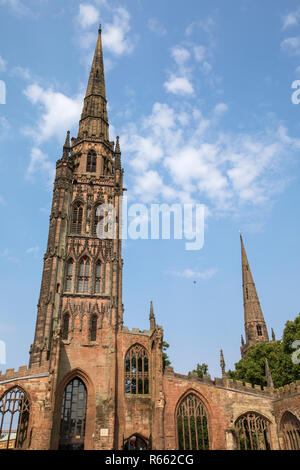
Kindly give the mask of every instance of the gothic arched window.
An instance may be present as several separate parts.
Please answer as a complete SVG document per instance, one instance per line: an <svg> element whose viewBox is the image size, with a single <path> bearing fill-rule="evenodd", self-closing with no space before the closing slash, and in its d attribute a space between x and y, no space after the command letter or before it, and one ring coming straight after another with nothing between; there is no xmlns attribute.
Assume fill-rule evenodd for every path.
<svg viewBox="0 0 300 470"><path fill-rule="evenodd" d="M125 358L125 394L149 394L149 362L147 353L144 347L138 344L134 344L128 351Z"/></svg>
<svg viewBox="0 0 300 470"><path fill-rule="evenodd" d="M258 336L262 336L262 329L261 325L257 325L256 328L257 328L257 332Z"/></svg>
<svg viewBox="0 0 300 470"><path fill-rule="evenodd" d="M83 293L87 293L89 289L90 268L90 262L88 258L84 257L80 262L79 267L78 278L77 291Z"/></svg>
<svg viewBox="0 0 300 470"><path fill-rule="evenodd" d="M93 315L91 319L90 330L90 340L92 341L96 341L97 337L97 327L98 319L97 315Z"/></svg>
<svg viewBox="0 0 300 470"><path fill-rule="evenodd" d="M77 234L81 234L82 229L83 211L83 207L81 203L80 202L76 202L73 207L72 222L72 226L71 228L73 233Z"/></svg>
<svg viewBox="0 0 300 470"><path fill-rule="evenodd" d="M63 316L62 331L62 339L64 340L68 340L69 330L69 323L70 317L68 313Z"/></svg>
<svg viewBox="0 0 300 470"><path fill-rule="evenodd" d="M270 442L269 429L270 422L265 418L257 413L253 412L247 412L238 418L235 423L236 434L237 442L237 446L239 450L271 450Z"/></svg>
<svg viewBox="0 0 300 470"><path fill-rule="evenodd" d="M98 231L97 233L97 229L98 225L104 217L103 210L100 216L97 213L99 207L100 209L101 204L99 204L94 208L93 221L93 226L92 235L96 237L97 236L100 234L100 237L103 230L103 227L99 226Z"/></svg>
<svg viewBox="0 0 300 470"><path fill-rule="evenodd" d="M60 435L59 450L80 450L84 448L84 442L86 418L86 412L87 392L84 383L77 377L69 382L64 391L62 403L61 418Z"/></svg>
<svg viewBox="0 0 300 470"><path fill-rule="evenodd" d="M17 386L4 393L5 394L0 401L0 438L1 448L4 449L18 448L20 449L24 448L25 443L27 436L28 427L30 410L30 406L28 398L25 392Z"/></svg>
<svg viewBox="0 0 300 470"><path fill-rule="evenodd" d="M66 275L65 291L70 292L72 288L73 272L74 263L72 259L70 259L67 264Z"/></svg>
<svg viewBox="0 0 300 470"><path fill-rule="evenodd" d="M300 450L300 422L295 415L288 411L284 413L282 418L280 428L284 438L285 450Z"/></svg>
<svg viewBox="0 0 300 470"><path fill-rule="evenodd" d="M183 398L178 407L176 416L177 420L177 430L178 450L205 450L209 449L209 445L208 426L206 409L200 398L193 393L191 393Z"/></svg>
<svg viewBox="0 0 300 470"><path fill-rule="evenodd" d="M88 153L87 158L87 162L86 171L89 172L96 172L96 166L97 156L95 151L94 150L90 150Z"/></svg>
<svg viewBox="0 0 300 470"><path fill-rule="evenodd" d="M95 274L95 293L100 293L101 274L101 264L99 260L96 265Z"/></svg>

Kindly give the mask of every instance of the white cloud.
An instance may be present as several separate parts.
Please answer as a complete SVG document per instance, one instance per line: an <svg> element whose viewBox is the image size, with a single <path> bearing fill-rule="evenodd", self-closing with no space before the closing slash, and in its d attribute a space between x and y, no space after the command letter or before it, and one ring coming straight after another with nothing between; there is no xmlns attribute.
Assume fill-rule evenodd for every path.
<svg viewBox="0 0 300 470"><path fill-rule="evenodd" d="M5 72L6 70L6 66L7 62L1 57L3 56L0 56L0 72Z"/></svg>
<svg viewBox="0 0 300 470"><path fill-rule="evenodd" d="M23 92L32 104L38 105L42 112L37 121L35 129L24 129L24 132L33 136L38 144L40 144L52 137L56 137L61 143L63 140L67 130L71 130L79 121L83 100L83 95L81 94L73 98L71 98L59 92L56 92L51 89L44 89L35 83L28 86Z"/></svg>
<svg viewBox="0 0 300 470"><path fill-rule="evenodd" d="M179 77L175 75L172 74L168 81L164 82L164 86L167 92L172 93L178 95L191 95L195 92L194 91L193 87L188 78L184 77Z"/></svg>
<svg viewBox="0 0 300 470"><path fill-rule="evenodd" d="M40 251L40 247L39 246L35 246L33 247L32 247L26 250L26 254L32 254L36 253Z"/></svg>
<svg viewBox="0 0 300 470"><path fill-rule="evenodd" d="M188 50L185 48L180 46L176 46L172 48L171 53L171 54L175 61L179 66L181 66L190 58L190 54Z"/></svg>
<svg viewBox="0 0 300 470"><path fill-rule="evenodd" d="M32 15L32 13L30 9L26 6L24 4L21 0L0 0L0 5L5 5L9 7L13 10L13 12L20 16L28 15Z"/></svg>
<svg viewBox="0 0 300 470"><path fill-rule="evenodd" d="M55 167L54 163L50 161L47 155L37 147L32 147L30 155L30 163L27 169L26 176L27 179L30 179L37 173L41 174L46 180L48 184L52 184L54 179L55 171Z"/></svg>
<svg viewBox="0 0 300 470"><path fill-rule="evenodd" d="M297 56L300 55L300 37L291 37L284 39L281 43L281 49L289 54L293 56Z"/></svg>
<svg viewBox="0 0 300 470"><path fill-rule="evenodd" d="M146 201L154 200L173 202L197 201L205 204L210 212L225 213L237 213L245 207L261 207L270 201L274 195L283 190L289 179L285 174L286 156L298 151L300 147L300 139L290 137L285 127L280 124L274 124L273 128L260 132L249 134L222 132L218 127L221 119L228 108L225 103L218 103L211 113L211 119L207 118L197 109L185 102L185 110L189 118L182 121L181 111L164 103L156 103L153 107L152 113L135 125L130 124L123 129L121 139L122 149L129 157L129 163L133 171L132 180L133 193Z"/></svg>
<svg viewBox="0 0 300 470"><path fill-rule="evenodd" d="M77 18L77 20L81 28L85 29L93 25L94 24L99 22L99 13L97 9L92 5L90 4L80 4L79 7L79 12Z"/></svg>
<svg viewBox="0 0 300 470"><path fill-rule="evenodd" d="M105 47L111 52L116 55L128 54L132 52L134 45L133 40L127 36L130 30L130 15L126 9L122 7L120 7L115 10L112 23L105 23L103 27L102 37L103 47Z"/></svg>
<svg viewBox="0 0 300 470"><path fill-rule="evenodd" d="M300 9L299 7L296 11L288 13L289 14L284 15L282 19L283 21L283 25L282 27L284 30L290 27L297 26L299 22L300 16Z"/></svg>
<svg viewBox="0 0 300 470"><path fill-rule="evenodd" d="M202 45L197 45L199 46L194 46L193 50L194 52L195 58L197 62L203 62L204 59L207 54L207 52L206 48Z"/></svg>
<svg viewBox="0 0 300 470"><path fill-rule="evenodd" d="M167 31L166 30L156 18L150 18L147 23L149 30L156 34L156 35L161 36L166 35Z"/></svg>
<svg viewBox="0 0 300 470"><path fill-rule="evenodd" d="M188 268L185 269L181 271L177 271L171 270L166 273L169 274L188 279L192 279L194 280L198 279L207 280L212 278L218 271L219 270L215 268L211 268L203 271L199 271Z"/></svg>
<svg viewBox="0 0 300 470"><path fill-rule="evenodd" d="M5 117L0 116L0 140L1 140L5 139L8 135L10 128L10 127L9 123Z"/></svg>

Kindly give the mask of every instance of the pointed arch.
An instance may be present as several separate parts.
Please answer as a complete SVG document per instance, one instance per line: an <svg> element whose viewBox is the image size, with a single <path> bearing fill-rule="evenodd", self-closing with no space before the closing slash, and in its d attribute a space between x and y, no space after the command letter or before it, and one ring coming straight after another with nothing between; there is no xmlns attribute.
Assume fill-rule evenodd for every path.
<svg viewBox="0 0 300 470"><path fill-rule="evenodd" d="M67 292L71 292L73 287L73 282L74 266L74 262L73 258L69 258L66 264L65 286L65 291Z"/></svg>
<svg viewBox="0 0 300 470"><path fill-rule="evenodd" d="M95 277L94 281L95 289L95 293L100 294L101 290L101 283L103 266L99 258L95 266Z"/></svg>
<svg viewBox="0 0 300 470"><path fill-rule="evenodd" d="M95 151L96 150L90 149L87 155L87 160L86 171L89 172L96 172L97 155Z"/></svg>
<svg viewBox="0 0 300 470"><path fill-rule="evenodd" d="M64 340L68 340L69 336L70 324L70 315L68 312L63 315L62 328L62 339Z"/></svg>
<svg viewBox="0 0 300 470"><path fill-rule="evenodd" d="M80 259L80 260L78 264L78 268L77 287L77 292L80 293L89 293L90 275L91 268L90 263L90 258L86 255Z"/></svg>
<svg viewBox="0 0 300 470"><path fill-rule="evenodd" d="M287 410L283 414L281 418L280 425L280 431L283 435L285 450L300 450L300 422L298 418L291 412Z"/></svg>
<svg viewBox="0 0 300 470"><path fill-rule="evenodd" d="M125 358L125 366L124 364L125 372L125 394L149 394L149 356L147 351L145 347L138 343L136 343L128 349Z"/></svg>
<svg viewBox="0 0 300 470"><path fill-rule="evenodd" d="M31 405L29 396L22 387L17 385L5 391L0 400L0 428L1 448L11 449L12 448L25 449L28 435Z"/></svg>
<svg viewBox="0 0 300 470"><path fill-rule="evenodd" d="M77 200L73 203L72 216L71 229L72 233L80 235L82 233L83 215L83 203Z"/></svg>
<svg viewBox="0 0 300 470"><path fill-rule="evenodd" d="M204 402L196 391L191 389L184 393L178 401L175 412L176 422L177 448L179 450L207 450L210 448L209 427L209 420L207 408Z"/></svg>
<svg viewBox="0 0 300 470"><path fill-rule="evenodd" d="M265 417L259 413L253 411L249 411L244 413L237 418L235 422L236 438L237 448L240 450L271 450L270 427L270 421Z"/></svg>
<svg viewBox="0 0 300 470"><path fill-rule="evenodd" d="M98 320L98 315L94 313L91 317L90 320L90 341L96 341L97 339L97 334L99 319Z"/></svg>

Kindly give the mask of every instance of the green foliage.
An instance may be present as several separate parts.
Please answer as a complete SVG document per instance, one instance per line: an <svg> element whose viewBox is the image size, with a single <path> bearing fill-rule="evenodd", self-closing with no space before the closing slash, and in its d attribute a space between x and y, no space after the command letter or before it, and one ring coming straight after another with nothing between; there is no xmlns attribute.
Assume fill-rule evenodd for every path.
<svg viewBox="0 0 300 470"><path fill-rule="evenodd" d="M169 344L167 342L163 341L162 344L162 348L163 354L162 352L163 366L163 371L167 366L171 365L171 360L170 362L169 357L166 351L169 347Z"/></svg>
<svg viewBox="0 0 300 470"><path fill-rule="evenodd" d="M207 375L208 373L208 365L204 363L200 364L197 364L197 366L195 370L192 371L196 373L197 373L198 377L201 378L204 376L202 375Z"/></svg>
<svg viewBox="0 0 300 470"><path fill-rule="evenodd" d="M265 358L267 358L272 376L273 381L276 388L280 387L300 379L300 364L293 364L292 359L292 354L294 351L290 345L296 340L300 340L300 316L298 315L295 320L286 322L282 340L270 343L260 343L250 347L246 356L235 364L235 371L228 370L227 376L230 378L259 385L266 386L265 365Z"/></svg>

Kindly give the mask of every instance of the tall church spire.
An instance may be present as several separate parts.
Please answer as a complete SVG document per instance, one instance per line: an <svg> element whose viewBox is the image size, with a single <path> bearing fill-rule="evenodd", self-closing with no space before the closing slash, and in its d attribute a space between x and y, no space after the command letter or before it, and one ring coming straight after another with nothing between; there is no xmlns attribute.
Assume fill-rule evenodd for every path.
<svg viewBox="0 0 300 470"><path fill-rule="evenodd" d="M105 84L104 73L103 56L101 34L101 25L99 25L98 37L88 83L79 127L78 138L86 138L99 139L103 141L109 141L109 128L107 112L107 106Z"/></svg>
<svg viewBox="0 0 300 470"><path fill-rule="evenodd" d="M265 322L261 308L255 285L250 268L245 249L242 237L240 234L241 248L242 269L243 289L244 311L245 332L246 344L241 346L241 353L243 358L246 355L249 347L260 342L269 342L268 334Z"/></svg>

